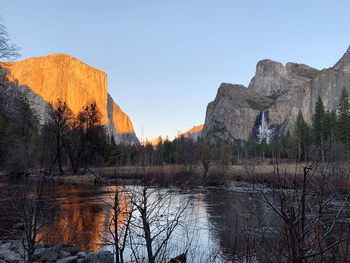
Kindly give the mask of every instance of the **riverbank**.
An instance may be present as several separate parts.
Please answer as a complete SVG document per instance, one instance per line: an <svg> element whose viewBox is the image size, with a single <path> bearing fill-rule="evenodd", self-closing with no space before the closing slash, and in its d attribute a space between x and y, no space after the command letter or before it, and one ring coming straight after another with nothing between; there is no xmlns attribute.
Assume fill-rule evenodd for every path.
<svg viewBox="0 0 350 263"><path fill-rule="evenodd" d="M60 244L52 246L46 246L39 244L38 245L33 254L33 262L45 262L68 263L73 263L71 262L80 263L86 262L93 263L114 263L114 258L113 253L109 251L102 251L92 252L84 250L78 247L70 246L65 246ZM12 263L27 262L28 258L28 254L24 248L21 240L0 240L0 263Z"/></svg>
<svg viewBox="0 0 350 263"><path fill-rule="evenodd" d="M33 171L26 176L26 178L36 177L39 173L49 179L60 183L77 184L136 185L142 184L160 186L178 186L182 187L201 186L241 186L245 187L258 186L273 188L297 188L301 187L303 178L303 168L307 165L302 163L298 163L290 161L281 162L278 166L265 160L252 160L233 165L211 164L206 174L202 164L192 165L173 165L149 166L133 166L111 167L93 168L89 169L83 174L72 174L67 168L64 175L56 174L41 173L37 171ZM349 167L342 166L342 176L335 176L332 179L334 187L339 186L350 190ZM328 164L318 166L319 171L316 171L313 175L313 179L316 184L321 183L324 174L330 175L330 171L324 169L330 169ZM9 177L4 172L0 172L0 177Z"/></svg>

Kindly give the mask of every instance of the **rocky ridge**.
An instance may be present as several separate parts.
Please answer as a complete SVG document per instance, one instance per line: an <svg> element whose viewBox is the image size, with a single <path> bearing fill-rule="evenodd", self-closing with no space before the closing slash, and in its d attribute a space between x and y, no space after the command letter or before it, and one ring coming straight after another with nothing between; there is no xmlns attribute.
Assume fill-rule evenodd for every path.
<svg viewBox="0 0 350 263"><path fill-rule="evenodd" d="M255 75L250 82L248 87L241 85L235 85L224 83L220 86L214 101L208 104L207 109L205 123L202 133L203 137L209 140L218 142L227 141L232 142L237 139L245 140L254 139L258 141L258 134L261 130L262 118L264 115L268 123L267 128L271 130L268 134L275 138L288 131L293 131L299 109L303 114L305 121L310 125L318 95L323 99L326 110L333 110L337 107L341 90L344 86L350 93L350 47L339 61L331 68L320 70L315 69L306 65L288 62L284 67L281 63L266 59L258 62Z"/></svg>
<svg viewBox="0 0 350 263"><path fill-rule="evenodd" d="M191 139L195 141L199 140L198 139L201 135L202 130L204 126L204 124L200 124L202 125L194 126L189 130L182 134L179 134L178 137L179 139L182 135L185 138Z"/></svg>

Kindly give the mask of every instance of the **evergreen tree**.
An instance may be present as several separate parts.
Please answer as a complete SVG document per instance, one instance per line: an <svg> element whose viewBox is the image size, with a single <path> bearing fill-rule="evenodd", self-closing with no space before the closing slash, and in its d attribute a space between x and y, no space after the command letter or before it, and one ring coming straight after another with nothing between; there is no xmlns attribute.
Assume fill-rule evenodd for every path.
<svg viewBox="0 0 350 263"><path fill-rule="evenodd" d="M313 116L312 132L314 141L317 144L319 144L323 142L325 134L326 127L325 123L325 111L323 102L321 98L319 96L315 108L315 113Z"/></svg>
<svg viewBox="0 0 350 263"><path fill-rule="evenodd" d="M339 102L338 111L338 120L339 118L338 125L338 131L339 137L342 142L346 144L346 145L349 150L350 136L350 108L349 99L347 91L343 87L341 94Z"/></svg>
<svg viewBox="0 0 350 263"><path fill-rule="evenodd" d="M304 119L301 111L299 110L295 127L295 130L294 135L297 137L298 141L298 158L300 161L303 156L305 161L306 160L307 152L307 147L310 142L310 133L309 128Z"/></svg>
<svg viewBox="0 0 350 263"><path fill-rule="evenodd" d="M322 162L323 160L324 162L324 146L326 131L326 117L324 105L322 100L319 96L315 107L315 113L313 116L312 133L314 141L316 145L320 145L321 149Z"/></svg>

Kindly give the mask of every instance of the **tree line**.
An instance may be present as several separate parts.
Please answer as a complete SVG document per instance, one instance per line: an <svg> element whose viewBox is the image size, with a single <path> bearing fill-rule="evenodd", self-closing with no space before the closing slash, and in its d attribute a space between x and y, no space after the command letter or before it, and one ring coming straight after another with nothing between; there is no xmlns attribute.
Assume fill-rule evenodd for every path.
<svg viewBox="0 0 350 263"><path fill-rule="evenodd" d="M0 158L2 167L17 173L22 173L29 169L39 169L51 172L56 170L63 175L67 171L74 173L85 173L89 167L120 166L155 166L169 164L179 164L190 170L197 164L201 164L207 172L211 162L225 165L234 164L248 158L271 158L276 157L304 161L308 160L313 149L319 147L323 161L331 157L337 159L346 157L350 147L350 107L348 94L344 87L341 93L337 109L330 111L326 110L320 96L317 101L311 125L307 125L300 110L295 123L294 131L289 131L277 140L268 144L264 139L260 144L254 140L215 143L209 142L199 137L197 142L182 136L171 141L167 140L160 140L156 146L150 144L142 145L116 145L114 138L108 136L104 127L101 123L101 114L95 102L85 106L75 115L66 103L59 99L47 108L48 116L46 122L40 126L40 118L32 108L31 102L20 91L11 102L11 112L0 106ZM19 85L8 82L2 85ZM5 96L9 94L1 94Z"/></svg>

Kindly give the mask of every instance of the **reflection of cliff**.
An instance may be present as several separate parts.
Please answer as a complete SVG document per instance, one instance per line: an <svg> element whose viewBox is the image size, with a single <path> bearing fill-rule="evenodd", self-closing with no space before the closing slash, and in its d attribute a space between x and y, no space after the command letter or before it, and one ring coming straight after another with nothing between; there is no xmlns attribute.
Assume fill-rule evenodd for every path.
<svg viewBox="0 0 350 263"><path fill-rule="evenodd" d="M208 191L205 196L205 201L207 206L208 220L213 237L218 244L223 255L226 260L234 262L254 246L254 231L264 229L273 225L276 225L277 217L272 211L267 209L267 205L262 202L257 196L246 193L241 193L228 190L227 191L220 190L216 191Z"/></svg>
<svg viewBox="0 0 350 263"><path fill-rule="evenodd" d="M107 227L113 218L112 203L113 192L111 195L105 192L99 192L91 191L91 196L86 195L86 189L73 187L61 186L53 189L55 197L64 192L64 196L58 198L59 209L55 211L56 221L44 228L40 235L44 242L50 244L65 244L78 246L84 249L95 251L99 249L101 244L105 239L111 237ZM122 208L128 207L128 198L125 194L122 187L119 187L120 195L120 200ZM122 226L125 215L118 215L118 224ZM110 230L114 231L113 225ZM106 190L116 190L114 188Z"/></svg>
<svg viewBox="0 0 350 263"><path fill-rule="evenodd" d="M57 101L57 99L61 99L67 103L74 113L78 113L85 106L95 101L102 115L102 123L107 125L108 132L116 131L116 134L109 133L115 137L121 134L131 134L124 143L138 143L136 136L129 118L119 107L107 93L107 74L86 64L71 56L63 54L53 54L45 57L35 57L26 59L18 62L0 63L1 66L10 70L11 74L8 78L13 82L16 78L20 85L26 85L35 93L41 96L46 102L53 103ZM110 99L115 105L111 110L112 118L109 118L108 105ZM109 123L113 123L114 127L119 127L115 130L110 129ZM117 123L114 121L121 121ZM45 116L40 117L45 118Z"/></svg>

